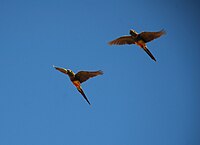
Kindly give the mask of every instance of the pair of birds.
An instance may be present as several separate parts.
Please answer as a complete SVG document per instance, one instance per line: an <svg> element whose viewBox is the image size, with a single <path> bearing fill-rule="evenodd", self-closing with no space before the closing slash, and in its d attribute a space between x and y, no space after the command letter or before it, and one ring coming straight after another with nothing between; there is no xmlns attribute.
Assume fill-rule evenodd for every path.
<svg viewBox="0 0 200 145"><path fill-rule="evenodd" d="M146 43L147 43L161 36L166 33L164 30L163 30L156 32L142 32L138 34L136 31L132 30L130 30L130 35L128 36L123 36L118 38L114 40L109 42L110 45L122 45L127 44L132 45L130 44L135 44L142 48L154 61L156 61L155 57L152 54L148 49L146 45ZM71 81L77 89L82 95L89 105L91 105L91 104L85 94L81 86L82 83L93 77L100 75L104 74L103 73L101 70L97 71L92 71L94 72L88 71L79 71L79 72L75 74L72 70L67 69L54 66L53 66L55 69L69 76L69 77Z"/></svg>

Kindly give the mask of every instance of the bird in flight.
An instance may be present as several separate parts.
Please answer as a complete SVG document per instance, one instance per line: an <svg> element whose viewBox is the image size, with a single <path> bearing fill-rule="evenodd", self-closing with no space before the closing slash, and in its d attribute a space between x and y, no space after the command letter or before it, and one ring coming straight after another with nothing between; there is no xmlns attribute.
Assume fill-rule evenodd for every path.
<svg viewBox="0 0 200 145"><path fill-rule="evenodd" d="M158 38L164 34L165 34L167 33L163 30L162 30L155 32L142 32L138 34L137 32L131 29L130 32L130 36L123 36L118 38L114 40L109 42L109 45L122 45L127 44L132 45L130 44L135 44L142 48L151 58L152 59L155 61L156 61L155 57L152 54L148 49L146 45L146 43L147 43L157 38Z"/></svg>
<svg viewBox="0 0 200 145"><path fill-rule="evenodd" d="M81 87L81 84L91 78L99 75L101 75L104 73L101 70L97 71L91 71L93 72L87 71L79 71L79 72L75 74L72 70L67 69L54 66L53 66L55 69L63 73L68 75L71 81L77 89L82 95L86 101L87 101L90 106L91 104L85 94Z"/></svg>

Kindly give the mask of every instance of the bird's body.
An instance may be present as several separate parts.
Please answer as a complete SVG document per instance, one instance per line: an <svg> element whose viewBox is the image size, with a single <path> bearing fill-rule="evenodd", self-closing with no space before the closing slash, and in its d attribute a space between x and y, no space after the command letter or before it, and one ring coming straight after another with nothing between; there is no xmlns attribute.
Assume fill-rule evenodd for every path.
<svg viewBox="0 0 200 145"><path fill-rule="evenodd" d="M142 39L137 41L136 40L135 44L142 48L146 47L146 44Z"/></svg>
<svg viewBox="0 0 200 145"><path fill-rule="evenodd" d="M75 85L74 86L78 88L78 86L79 88L81 83L77 80L71 82Z"/></svg>
<svg viewBox="0 0 200 145"><path fill-rule="evenodd" d="M156 60L149 50L147 48L146 43L147 43L163 35L164 33L165 35L165 31L163 30L156 32L142 32L139 34L135 31L134 30L130 30L130 36L123 36L118 38L114 40L109 42L110 45L122 45L127 44L132 45L130 44L135 44L142 48L155 62Z"/></svg>
<svg viewBox="0 0 200 145"><path fill-rule="evenodd" d="M83 90L82 91L81 83L82 83L86 81L90 78L94 77L98 75L102 75L104 73L101 71L96 71L92 72L86 71L79 71L79 72L75 74L72 70L67 69L53 66L55 69L63 73L68 75L70 79L73 84L82 95L84 98L88 103L90 106L90 103L85 94Z"/></svg>

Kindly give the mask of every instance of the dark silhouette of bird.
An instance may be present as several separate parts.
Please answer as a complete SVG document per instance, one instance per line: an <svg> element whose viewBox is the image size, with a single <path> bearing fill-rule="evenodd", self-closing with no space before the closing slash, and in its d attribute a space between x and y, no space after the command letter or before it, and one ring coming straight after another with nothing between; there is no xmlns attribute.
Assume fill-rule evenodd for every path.
<svg viewBox="0 0 200 145"><path fill-rule="evenodd" d="M155 57L152 54L148 49L146 45L146 43L147 43L157 38L158 38L164 34L166 34L166 33L163 29L157 32L142 32L138 34L137 32L131 29L130 32L130 36L123 36L118 38L114 40L109 42L110 45L122 45L127 44L132 45L130 44L135 44L142 48L154 61L156 61Z"/></svg>
<svg viewBox="0 0 200 145"><path fill-rule="evenodd" d="M63 73L68 75L71 81L77 89L82 95L86 101L87 101L90 106L91 104L87 98L82 88L81 89L81 84L91 78L99 75L101 75L104 73L101 70L97 71L89 72L91 71L79 71L79 72L75 74L72 70L67 69L54 66L53 66L55 69Z"/></svg>

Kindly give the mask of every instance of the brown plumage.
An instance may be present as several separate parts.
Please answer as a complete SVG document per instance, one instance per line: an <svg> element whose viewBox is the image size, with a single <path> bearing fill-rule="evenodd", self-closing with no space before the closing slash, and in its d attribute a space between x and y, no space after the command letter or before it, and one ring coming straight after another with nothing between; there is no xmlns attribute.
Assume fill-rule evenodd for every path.
<svg viewBox="0 0 200 145"><path fill-rule="evenodd" d="M91 72L87 71L79 71L76 75L75 73L75 78L81 82L79 83L82 83L93 77L97 76L98 75L102 75L103 73L100 69L99 71L95 71Z"/></svg>
<svg viewBox="0 0 200 145"><path fill-rule="evenodd" d="M120 37L114 40L109 42L109 45L119 45L130 44L128 45L132 44L135 44L135 40L131 37L133 36L123 36L121 37Z"/></svg>
<svg viewBox="0 0 200 145"><path fill-rule="evenodd" d="M163 30L156 32L142 32L139 34L135 31L134 30L130 30L130 36L123 36L118 38L114 40L109 42L109 45L122 45L127 44L132 45L130 44L135 44L141 47L155 62L156 60L149 50L148 49L146 45L146 43L147 43L157 38L158 38L163 35L167 33Z"/></svg>
<svg viewBox="0 0 200 145"><path fill-rule="evenodd" d="M71 81L77 89L82 95L84 98L88 103L90 106L90 103L81 87L81 83L82 83L93 77L100 75L104 74L103 73L101 70L97 71L80 71L76 74L72 71L68 69L58 67L54 66L53 66L55 69L63 73L68 75Z"/></svg>
<svg viewBox="0 0 200 145"><path fill-rule="evenodd" d="M139 38L140 36L144 41L146 43L158 38L164 34L165 34L167 33L163 30L156 32L142 32L139 34Z"/></svg>

